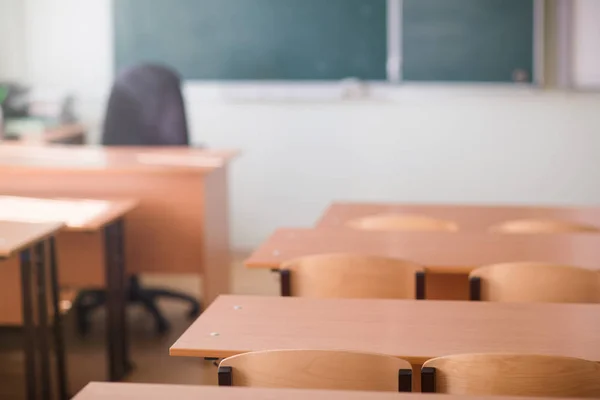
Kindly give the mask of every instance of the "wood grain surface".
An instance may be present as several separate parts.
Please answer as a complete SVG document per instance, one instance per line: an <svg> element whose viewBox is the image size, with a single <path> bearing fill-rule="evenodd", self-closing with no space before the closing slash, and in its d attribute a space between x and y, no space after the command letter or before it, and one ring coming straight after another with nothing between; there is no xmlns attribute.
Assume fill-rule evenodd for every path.
<svg viewBox="0 0 600 400"><path fill-rule="evenodd" d="M221 296L201 315L170 349L172 356L211 357L222 358L250 351L282 349L306 349L349 350L385 354L405 359L415 365L436 357L455 354L501 352L556 355L600 361L600 310L596 304L541 304L400 300L320 299L282 297Z"/></svg>

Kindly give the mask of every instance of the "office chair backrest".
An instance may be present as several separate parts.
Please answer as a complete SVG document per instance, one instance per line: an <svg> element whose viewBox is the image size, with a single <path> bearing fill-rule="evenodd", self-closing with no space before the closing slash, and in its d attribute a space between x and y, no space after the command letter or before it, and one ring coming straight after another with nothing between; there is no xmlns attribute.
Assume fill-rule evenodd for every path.
<svg viewBox="0 0 600 400"><path fill-rule="evenodd" d="M394 231L447 231L452 232L460 230L455 222L420 215L398 214L379 214L355 219L348 221L346 226L351 228L365 230Z"/></svg>
<svg viewBox="0 0 600 400"><path fill-rule="evenodd" d="M545 355L505 354L461 354L432 359L424 363L422 371L422 391L459 395L482 395L517 396L596 398L600 397L600 363L580 359Z"/></svg>
<svg viewBox="0 0 600 400"><path fill-rule="evenodd" d="M348 390L381 391L410 391L412 367L407 361L386 355L345 351L319 350L272 350L246 353L230 357L221 361L219 368L219 385L255 387ZM227 379L222 378L227 374Z"/></svg>
<svg viewBox="0 0 600 400"><path fill-rule="evenodd" d="M543 263L523 262L490 265L478 268L472 271L469 276L470 280L479 279L478 285L471 285L473 290L479 285L479 300L505 302L541 302L564 303L600 303L600 272L571 266L556 265Z"/></svg>
<svg viewBox="0 0 600 400"><path fill-rule="evenodd" d="M375 256L368 256L356 254L322 254L303 257L285 262L281 265L282 281L282 294L286 295L319 298L369 298L412 299L424 297L425 276L423 267L404 260ZM285 293L285 282L288 278L289 293Z"/></svg>
<svg viewBox="0 0 600 400"><path fill-rule="evenodd" d="M518 220L514 220L506 221L490 227L490 231L499 233L512 234L532 234L555 233L568 233L572 232L589 233L599 233L600 229L597 227L592 225L567 221L544 219L522 219Z"/></svg>
<svg viewBox="0 0 600 400"><path fill-rule="evenodd" d="M188 131L180 78L175 72L165 67L156 65L141 65L124 70L117 78L113 86L106 113L102 141L103 145L126 146L149 146L153 145L162 146L185 146L189 144Z"/></svg>

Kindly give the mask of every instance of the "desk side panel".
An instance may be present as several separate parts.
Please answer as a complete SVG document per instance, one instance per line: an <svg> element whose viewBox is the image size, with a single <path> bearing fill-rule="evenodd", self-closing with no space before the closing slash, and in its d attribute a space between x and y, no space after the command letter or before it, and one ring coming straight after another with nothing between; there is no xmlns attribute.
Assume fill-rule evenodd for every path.
<svg viewBox="0 0 600 400"><path fill-rule="evenodd" d="M62 287L79 289L93 287L105 287L105 268L104 239L101 231L92 233L82 232L71 232L63 231L57 237L57 257L59 269L59 279Z"/></svg>
<svg viewBox="0 0 600 400"><path fill-rule="evenodd" d="M203 257L203 296L206 302L203 306L207 306L221 294L230 294L231 279L229 229L229 217L228 172L226 167L216 170L204 180L204 213L203 218L204 224Z"/></svg>
<svg viewBox="0 0 600 400"><path fill-rule="evenodd" d="M0 326L16 326L22 324L21 276L18 255L4 260L0 260Z"/></svg>

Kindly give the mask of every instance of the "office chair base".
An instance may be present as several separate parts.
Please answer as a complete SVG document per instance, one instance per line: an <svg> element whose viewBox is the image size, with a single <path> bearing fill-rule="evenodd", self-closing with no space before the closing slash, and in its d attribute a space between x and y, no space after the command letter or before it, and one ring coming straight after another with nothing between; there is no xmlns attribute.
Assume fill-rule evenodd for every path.
<svg viewBox="0 0 600 400"><path fill-rule="evenodd" d="M197 317L201 311L200 303L193 297L182 293L161 289L149 289L141 287L138 276L131 276L127 293L128 299L128 303L139 303L151 314L155 321L155 329L158 334L163 334L169 331L170 325L166 318L164 317L157 304L159 298L168 298L180 300L190 303L191 308L188 313L188 317L192 319ZM106 303L106 292L103 290L87 290L79 293L73 305L76 314L77 328L79 335L86 335L90 330L90 322L89 318L91 313Z"/></svg>

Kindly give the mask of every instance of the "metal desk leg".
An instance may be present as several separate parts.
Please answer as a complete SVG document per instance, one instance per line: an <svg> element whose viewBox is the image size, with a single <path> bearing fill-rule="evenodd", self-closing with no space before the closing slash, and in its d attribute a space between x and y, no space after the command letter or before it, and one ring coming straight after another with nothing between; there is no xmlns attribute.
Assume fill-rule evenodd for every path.
<svg viewBox="0 0 600 400"><path fill-rule="evenodd" d="M37 379L36 366L36 330L34 316L34 304L33 300L31 251L28 248L20 253L21 282L22 288L22 301L23 323L24 338L25 368L26 392L28 400L35 400L37 397L37 387L36 383Z"/></svg>
<svg viewBox="0 0 600 400"><path fill-rule="evenodd" d="M123 222L119 220L105 228L105 246L107 297L106 301L107 307L107 331L109 375L109 381L118 381L122 379L128 371L129 366L128 347L126 327L125 267L123 249Z"/></svg>
<svg viewBox="0 0 600 400"><path fill-rule="evenodd" d="M133 367L133 365L130 359L129 348L129 338L127 320L127 314L126 310L129 290L128 285L130 279L127 279L125 257L125 223L123 219L120 219L115 222L117 233L116 241L115 243L117 258L120 263L119 270L122 295L122 299L123 305L121 309L120 318L121 333L122 337L121 346L124 374L129 373Z"/></svg>
<svg viewBox="0 0 600 400"><path fill-rule="evenodd" d="M54 320L53 328L54 334L54 345L56 360L59 399L64 400L69 399L68 390L65 348L62 324L62 317L60 307L60 294L58 274L55 237L49 238L50 262L50 275L52 296L51 297Z"/></svg>
<svg viewBox="0 0 600 400"><path fill-rule="evenodd" d="M46 261L45 242L40 242L34 246L36 273L36 283L37 305L38 318L37 339L39 346L41 382L41 398L45 400L49 400L53 397L52 392L50 364L50 350L48 337L49 333L47 296L46 283Z"/></svg>
<svg viewBox="0 0 600 400"><path fill-rule="evenodd" d="M28 400L50 400L55 398L51 380L49 331L48 298L46 275L46 250L44 241L34 245L33 252L34 258L30 249L25 250L20 253L24 341L26 392ZM54 332L56 336L60 331L60 343L63 344L58 308L58 284L57 271L52 239L50 247L51 260L50 265L51 297L58 323ZM63 400L67 399L66 390L66 375L63 350L61 359L59 350L62 346L57 343L57 362L62 363L58 368L59 390L59 399Z"/></svg>

